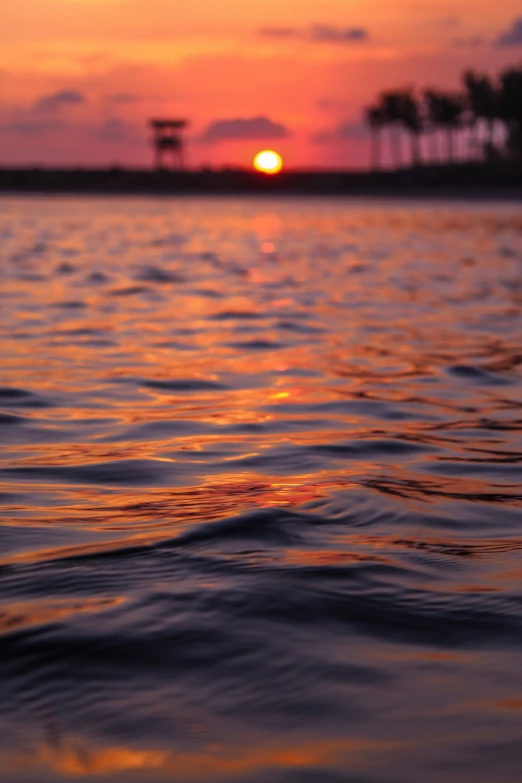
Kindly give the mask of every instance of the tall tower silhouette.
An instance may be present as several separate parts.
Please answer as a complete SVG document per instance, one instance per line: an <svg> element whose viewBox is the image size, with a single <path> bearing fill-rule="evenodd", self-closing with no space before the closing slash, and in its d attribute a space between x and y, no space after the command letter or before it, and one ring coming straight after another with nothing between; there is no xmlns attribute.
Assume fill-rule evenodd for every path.
<svg viewBox="0 0 522 783"><path fill-rule="evenodd" d="M166 158L170 156L171 168L184 169L184 142L181 131L188 125L188 121L183 119L150 119L149 125L153 133L154 160L157 169L167 168L165 164Z"/></svg>

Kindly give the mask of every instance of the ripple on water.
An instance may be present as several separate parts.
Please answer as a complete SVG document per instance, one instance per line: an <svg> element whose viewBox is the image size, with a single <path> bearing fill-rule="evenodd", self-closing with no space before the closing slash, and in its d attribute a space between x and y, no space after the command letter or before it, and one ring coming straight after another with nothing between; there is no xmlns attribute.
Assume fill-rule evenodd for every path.
<svg viewBox="0 0 522 783"><path fill-rule="evenodd" d="M3 199L0 219L3 365L0 392L0 634L1 638L0 781L115 780L239 783L419 783L516 783L520 768L522 561L520 285L522 224L517 206L327 200Z"/></svg>

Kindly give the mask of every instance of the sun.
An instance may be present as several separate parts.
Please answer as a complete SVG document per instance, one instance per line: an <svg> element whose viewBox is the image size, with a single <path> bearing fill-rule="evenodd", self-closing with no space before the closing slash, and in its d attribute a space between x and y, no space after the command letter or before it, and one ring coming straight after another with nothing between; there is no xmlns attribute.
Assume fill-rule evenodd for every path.
<svg viewBox="0 0 522 783"><path fill-rule="evenodd" d="M281 156L277 152L270 150L263 150L256 155L253 162L254 168L258 171L268 174L275 174L281 171L283 163Z"/></svg>

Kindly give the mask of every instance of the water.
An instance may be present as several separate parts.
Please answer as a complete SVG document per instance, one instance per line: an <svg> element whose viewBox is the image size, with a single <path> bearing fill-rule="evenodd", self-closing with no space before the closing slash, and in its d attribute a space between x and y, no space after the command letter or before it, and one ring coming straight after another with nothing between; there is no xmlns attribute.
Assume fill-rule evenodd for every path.
<svg viewBox="0 0 522 783"><path fill-rule="evenodd" d="M522 444L522 220L519 205L337 200L2 198L0 205L2 336L0 590L0 781L100 781L288 783L509 783L520 780L522 699Z"/></svg>

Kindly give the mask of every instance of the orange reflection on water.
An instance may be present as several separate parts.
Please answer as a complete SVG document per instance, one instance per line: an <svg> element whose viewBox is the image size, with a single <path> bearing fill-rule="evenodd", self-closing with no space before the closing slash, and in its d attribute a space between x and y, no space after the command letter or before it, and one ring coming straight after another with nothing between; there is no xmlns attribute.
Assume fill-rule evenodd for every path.
<svg viewBox="0 0 522 783"><path fill-rule="evenodd" d="M0 755L3 770L13 774L23 770L46 768L65 775L90 777L142 770L176 776L172 779L202 781L224 776L235 776L280 769L332 768L349 765L349 769L360 770L373 767L376 759L380 760L399 752L405 747L405 742L357 738L349 739L316 740L288 746L282 744L250 747L218 744L202 748L200 752L169 751L148 749L144 750L116 746L103 748L92 747L80 738L61 738L48 744L41 745L33 752L29 752L22 758L8 752Z"/></svg>
<svg viewBox="0 0 522 783"><path fill-rule="evenodd" d="M120 747L114 747L94 750L81 743L72 742L56 748L46 745L36 752L34 760L30 765L39 768L43 766L69 776L94 776L112 774L142 769L155 770L166 767L168 760L168 753L161 751L143 751Z"/></svg>
<svg viewBox="0 0 522 783"><path fill-rule="evenodd" d="M433 204L423 208L330 201L269 202L220 200L67 201L28 201L0 220L4 258L2 335L5 415L1 484L6 545L1 557L15 588L30 587L0 611L0 631L6 635L31 627L35 646L19 688L39 705L56 682L32 690L32 660L41 661L44 676L47 653L37 646L58 627L66 642L72 626L100 625L99 662L105 693L93 710L108 727L118 707L118 678L122 675L136 748L125 734L104 734L105 746L83 735L39 745L43 718L31 717L37 750L4 751L4 770L28 769L44 781L46 769L64 777L114 776L203 781L264 774L271 768L302 769L337 766L365 778L376 759L390 760L399 745L358 738L339 739L351 687L367 712L366 734L381 726L395 731L397 713L416 729L417 707L406 706L405 671L459 671L455 683L477 664L476 657L443 648L434 627L449 635L467 607L485 607L477 617L481 633L498 608L500 636L510 624L510 605L520 586L520 535L508 515L522 504L517 474L519 342L511 336L520 311L520 218L468 212L455 216ZM192 734L180 750L140 736L140 703L133 705L134 676L142 683L150 675L146 657L129 678L119 660L103 669L105 648L120 641L132 657L132 643L110 627L110 611L125 600L134 639L150 644L138 625L143 617L159 626L171 610L158 599L156 580L185 579L169 563L172 550L187 566L189 603L207 605L203 591L214 591L218 632L235 636L237 618L220 596L219 564L262 650L274 626L264 625L263 592L278 588L277 578L311 591L321 620L309 635L313 658L298 683L304 694L329 669L318 713L293 723L291 675L273 697L279 723L264 733L255 710L237 711L237 695L248 694L250 672L216 656L216 683L225 683L223 733L237 744L199 742ZM348 663L361 631L346 605L342 623L328 620L330 604L365 596L371 635L363 641L364 664L374 656L376 678L328 666L328 647L339 644ZM174 680L183 699L204 701L201 723L212 722L212 691L198 690L210 666L186 676L176 668L174 642L172 658L152 699L161 714ZM288 670L298 671L303 659L300 627L289 610L276 620L287 636ZM64 591L78 572L77 594L92 589L91 597L62 602L46 595L45 571L63 574ZM488 704L519 715L518 693L506 701L493 687ZM96 557L86 562L81 556L108 553L105 576L98 580ZM419 676L417 692L427 701L437 693ZM192 528L198 532L197 556L182 537ZM173 713L166 706L161 738L171 732ZM70 715L62 705L57 672L58 724ZM426 742L448 743L425 724ZM512 255L498 253L499 242L512 244ZM130 587L115 581L128 567ZM26 601L34 586L42 601ZM132 571L134 555L145 567ZM232 526L210 524L230 518ZM278 656L267 643L265 656ZM251 735L240 736L249 720Z"/></svg>
<svg viewBox="0 0 522 783"><path fill-rule="evenodd" d="M117 598L91 598L80 600L74 599L48 600L42 599L29 602L18 602L6 604L0 604L0 633L9 633L34 626L57 622L78 614L102 612L123 604L128 600L124 597Z"/></svg>

